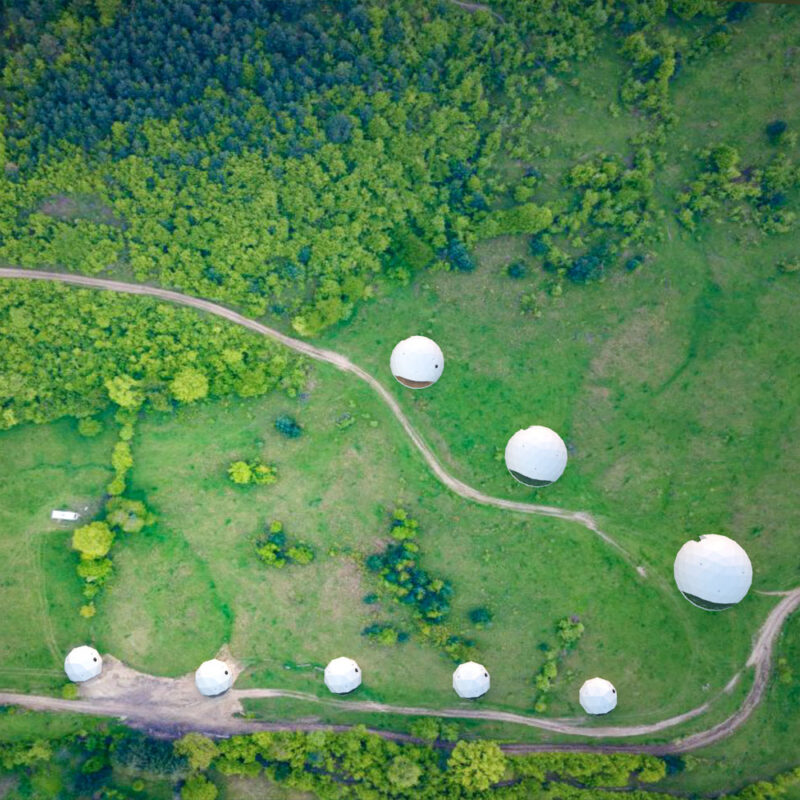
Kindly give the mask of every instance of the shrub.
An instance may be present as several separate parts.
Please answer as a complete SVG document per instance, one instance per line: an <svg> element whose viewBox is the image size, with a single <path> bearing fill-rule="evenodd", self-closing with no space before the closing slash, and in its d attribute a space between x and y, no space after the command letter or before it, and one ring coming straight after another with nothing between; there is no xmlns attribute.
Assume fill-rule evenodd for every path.
<svg viewBox="0 0 800 800"><path fill-rule="evenodd" d="M469 620L478 628L483 628L487 627L491 624L493 617L492 613L486 607L477 607L470 610L468 613Z"/></svg>
<svg viewBox="0 0 800 800"><path fill-rule="evenodd" d="M127 533L137 533L145 527L154 523L156 518L147 508L144 502L122 497L112 497L106 504L106 522L113 527L118 528Z"/></svg>
<svg viewBox="0 0 800 800"><path fill-rule="evenodd" d="M299 542L287 543L287 537L283 529L283 524L279 521L273 521L268 528L268 536L259 537L256 542L256 552L261 561L269 566L282 567L288 564L307 565L315 559L315 550L307 543Z"/></svg>
<svg viewBox="0 0 800 800"><path fill-rule="evenodd" d="M296 438L302 435L303 430L301 425L291 416L285 414L278 417L275 422L275 427L277 431L288 438Z"/></svg>
<svg viewBox="0 0 800 800"><path fill-rule="evenodd" d="M102 432L103 428L102 422L94 418L88 417L80 420L78 424L78 430L80 434L88 438L96 436Z"/></svg>
<svg viewBox="0 0 800 800"><path fill-rule="evenodd" d="M775 120L767 124L765 131L771 144L778 144L786 131L788 126L786 122L782 120Z"/></svg>
<svg viewBox="0 0 800 800"><path fill-rule="evenodd" d="M73 548L79 552L82 558L89 559L96 559L103 558L111 548L114 538L112 531L106 523L97 521L78 528L73 532L72 543Z"/></svg>
<svg viewBox="0 0 800 800"><path fill-rule="evenodd" d="M235 461L230 464L228 468L228 474L230 478L234 483L242 485L251 483L253 478L252 470L247 462L243 461Z"/></svg>
<svg viewBox="0 0 800 800"><path fill-rule="evenodd" d="M61 695L63 699L72 700L76 699L78 696L78 686L71 682L64 684L61 691Z"/></svg>
<svg viewBox="0 0 800 800"><path fill-rule="evenodd" d="M452 267L458 271L467 272L473 271L476 265L465 245L457 239L452 239L448 245L446 255L448 261Z"/></svg>
<svg viewBox="0 0 800 800"><path fill-rule="evenodd" d="M507 275L513 279L521 279L525 277L527 273L527 267L523 261L514 261L507 268Z"/></svg>

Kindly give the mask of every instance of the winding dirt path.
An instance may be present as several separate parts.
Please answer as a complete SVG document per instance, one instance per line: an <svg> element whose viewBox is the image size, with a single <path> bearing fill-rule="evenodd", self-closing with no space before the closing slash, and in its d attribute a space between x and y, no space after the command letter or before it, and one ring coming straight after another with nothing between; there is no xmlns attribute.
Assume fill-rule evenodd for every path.
<svg viewBox="0 0 800 800"><path fill-rule="evenodd" d="M623 555L631 565L635 566L631 555L609 535L600 529L599 525L588 512L571 511L551 506L520 502L491 496L477 490L448 473L440 463L422 437L412 425L393 396L377 379L342 355L289 336L226 307L210 301L163 288L75 274L14 268L0 268L0 278L49 281L127 294L151 296L169 302L194 308L217 316L272 339L312 359L330 364L339 370L353 374L368 384L388 406L439 481L456 494L474 502L520 513L548 516L576 523L590 530ZM644 568L636 567L638 573L645 578Z"/></svg>
<svg viewBox="0 0 800 800"><path fill-rule="evenodd" d="M468 702L459 707L439 709L324 697L298 691L264 688L230 690L218 698L204 698L195 690L192 674L177 679L152 676L136 671L111 656L105 656L103 674L79 687L80 699L72 701L60 698L7 692L0 693L0 704L16 705L39 711L57 711L118 718L133 726L161 735L177 736L189 731L199 731L209 735L226 736L263 730L345 730L353 726L333 726L314 721L277 723L245 719L242 701L248 699L287 698L343 710L503 722L537 728L555 733L594 739L638 737L657 733L693 719L709 710L713 700L684 713L654 723L629 726L589 726L589 718L551 719L477 707ZM746 667L755 667L755 678L744 702L734 713L713 727L676 741L659 744L503 744L508 753L574 750L600 752L636 751L656 754L683 753L703 747L729 736L745 722L764 696L770 676L774 646L785 621L800 605L799 587L785 595L773 609L759 630ZM378 735L402 741L419 741L410 736L374 729ZM741 671L730 680L721 694L729 694L739 682ZM220 654L238 675L239 667L226 651Z"/></svg>
<svg viewBox="0 0 800 800"><path fill-rule="evenodd" d="M355 711L498 721L535 727L556 733L590 738L631 737L654 734L697 717L710 709L711 700L683 714L646 725L586 727L587 719L547 719L508 712L470 707L437 709L330 698L281 689L233 689L218 698L203 698L196 692L191 675L175 679L140 674L109 656L102 675L80 687L81 699L73 701L52 697L0 692L0 703L17 705L36 710L57 711L117 717L139 727L158 733L175 735L192 729L219 736L258 730L345 729L352 726L331 726L313 722L284 724L242 719L242 700L258 698L289 698ZM268 337L315 360L326 362L365 381L386 403L438 479L453 492L470 501L516 512L554 517L582 525L623 554L631 564L632 558L617 542L600 529L592 515L544 505L518 502L486 495L449 474L406 417L396 400L376 379L342 355L286 335L219 304L158 287L79 275L0 267L0 278L50 281L129 294L145 295L208 312ZM741 707L718 725L677 741L659 745L557 745L511 744L504 747L509 752L534 752L550 750L577 750L612 752L631 750L661 754L685 752L703 747L730 735L748 719L763 697L770 677L774 645L786 619L800 606L800 587L790 591L769 593L782 597L760 628L746 668L755 667L755 680ZM413 742L415 737L384 731L374 731L384 737ZM732 691L741 675L741 671L730 680L722 693Z"/></svg>

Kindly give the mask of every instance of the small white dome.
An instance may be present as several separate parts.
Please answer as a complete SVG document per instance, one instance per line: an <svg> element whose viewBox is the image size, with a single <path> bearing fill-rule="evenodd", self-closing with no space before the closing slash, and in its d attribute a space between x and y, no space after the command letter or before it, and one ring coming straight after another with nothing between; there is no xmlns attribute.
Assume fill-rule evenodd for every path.
<svg viewBox="0 0 800 800"><path fill-rule="evenodd" d="M568 458L566 446L560 436L552 430L543 426L535 425L518 431L509 439L505 451L505 464L514 478L525 485L537 487L545 486L557 480L564 472Z"/></svg>
<svg viewBox="0 0 800 800"><path fill-rule="evenodd" d="M97 650L89 646L84 645L72 649L67 656L64 663L64 669L70 681L77 682L82 682L87 681L101 673L102 669L102 658Z"/></svg>
<svg viewBox="0 0 800 800"><path fill-rule="evenodd" d="M197 689L205 696L215 696L224 693L232 686L234 677L233 672L226 663L217 659L212 659L202 663L195 673L195 681Z"/></svg>
<svg viewBox="0 0 800 800"><path fill-rule="evenodd" d="M324 671L324 683L332 693L345 694L355 690L362 682L362 673L356 661L346 657L338 657L329 662Z"/></svg>
<svg viewBox="0 0 800 800"><path fill-rule="evenodd" d="M453 674L453 688L460 697L470 699L480 697L490 689L490 675L484 666L478 663L470 661L459 665Z"/></svg>
<svg viewBox="0 0 800 800"><path fill-rule="evenodd" d="M752 582L752 565L746 552L737 542L723 535L710 534L699 536L699 541L691 540L685 543L677 554L674 564L674 578L679 589L691 603L706 610L723 610L741 601L747 593Z"/></svg>
<svg viewBox="0 0 800 800"><path fill-rule="evenodd" d="M615 708L617 704L617 695L615 687L607 680L597 677L585 681L581 688L579 694L579 702L586 712L593 715L606 714Z"/></svg>
<svg viewBox="0 0 800 800"><path fill-rule="evenodd" d="M398 381L408 387L416 389L428 387L437 381L442 373L444 365L444 357L442 351L434 341L426 337L415 335L403 340L396 345L391 354L390 363L391 372Z"/></svg>

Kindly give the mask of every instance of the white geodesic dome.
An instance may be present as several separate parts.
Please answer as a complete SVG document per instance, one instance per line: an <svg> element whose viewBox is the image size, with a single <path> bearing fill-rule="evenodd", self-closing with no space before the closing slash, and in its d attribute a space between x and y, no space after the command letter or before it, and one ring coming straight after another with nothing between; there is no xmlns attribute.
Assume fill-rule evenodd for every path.
<svg viewBox="0 0 800 800"><path fill-rule="evenodd" d="M231 669L224 661L213 659L202 663L195 673L195 684L199 692L206 696L215 696L224 693L232 686L234 677Z"/></svg>
<svg viewBox="0 0 800 800"><path fill-rule="evenodd" d="M584 682L579 693L579 701L584 710L590 714L606 714L615 708L617 704L617 695L615 687L609 681L599 677L595 677Z"/></svg>
<svg viewBox="0 0 800 800"><path fill-rule="evenodd" d="M509 440L505 449L505 463L512 476L521 483L536 487L545 486L557 480L564 472L568 458L566 446L560 436L550 428L534 425L516 432Z"/></svg>
<svg viewBox="0 0 800 800"><path fill-rule="evenodd" d="M478 663L469 661L459 665L453 674L453 688L460 697L470 699L480 697L490 689L490 675L484 666Z"/></svg>
<svg viewBox="0 0 800 800"><path fill-rule="evenodd" d="M401 341L393 349L390 360L390 369L395 378L405 386L416 389L428 387L437 381L443 372L444 364L444 358L441 348L432 340L423 336L415 335Z"/></svg>
<svg viewBox="0 0 800 800"><path fill-rule="evenodd" d="M708 534L685 543L677 554L674 564L674 577L680 592L693 604L706 610L723 610L741 601L747 593L752 582L752 565L746 552L737 542L723 535Z"/></svg>
<svg viewBox="0 0 800 800"><path fill-rule="evenodd" d="M324 671L324 683L332 693L345 694L354 690L362 683L362 675L360 667L353 659L345 657L337 657L328 663Z"/></svg>
<svg viewBox="0 0 800 800"><path fill-rule="evenodd" d="M102 658L97 650L89 646L84 645L75 648L71 650L65 659L64 666L65 671L70 681L77 682L83 682L95 677L101 673L102 669Z"/></svg>

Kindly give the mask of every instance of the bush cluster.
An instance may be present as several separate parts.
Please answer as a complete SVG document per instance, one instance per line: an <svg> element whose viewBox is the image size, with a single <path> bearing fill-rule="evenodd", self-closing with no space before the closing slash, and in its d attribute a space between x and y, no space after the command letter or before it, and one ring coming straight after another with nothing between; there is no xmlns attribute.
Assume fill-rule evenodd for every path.
<svg viewBox="0 0 800 800"><path fill-rule="evenodd" d="M255 543L257 556L266 565L280 568L288 564L306 565L314 561L315 555L313 547L307 543L296 541L290 543L284 531L283 523L279 521L273 521L268 527L267 532L257 538Z"/></svg>
<svg viewBox="0 0 800 800"><path fill-rule="evenodd" d="M227 472L230 480L234 483L240 485L254 484L259 485L269 485L274 484L277 480L277 467L273 465L264 464L260 458L255 458L248 461L238 460L230 463Z"/></svg>

